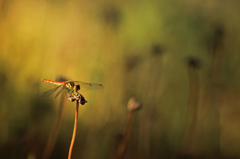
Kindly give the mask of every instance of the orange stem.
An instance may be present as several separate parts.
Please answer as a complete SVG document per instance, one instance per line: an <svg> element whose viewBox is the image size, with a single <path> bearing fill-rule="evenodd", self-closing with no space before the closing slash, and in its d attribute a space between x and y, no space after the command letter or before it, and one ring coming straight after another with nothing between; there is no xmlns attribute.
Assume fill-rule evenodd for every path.
<svg viewBox="0 0 240 159"><path fill-rule="evenodd" d="M71 159L72 151L75 139L77 129L78 115L79 102L80 101L76 100L76 107L75 116L75 120L73 132L71 143L69 150L68 159Z"/></svg>
<svg viewBox="0 0 240 159"><path fill-rule="evenodd" d="M127 125L126 126L125 131L122 138L120 142L117 150L116 157L117 159L121 159L125 156L124 155L126 148L127 142L129 138L130 133L133 119L134 115L134 112L132 111L130 111L128 115Z"/></svg>

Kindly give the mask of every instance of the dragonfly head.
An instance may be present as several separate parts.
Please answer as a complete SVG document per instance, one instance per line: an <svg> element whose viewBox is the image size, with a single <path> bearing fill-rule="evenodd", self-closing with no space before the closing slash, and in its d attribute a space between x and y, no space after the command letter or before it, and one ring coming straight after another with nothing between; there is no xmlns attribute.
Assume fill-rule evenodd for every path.
<svg viewBox="0 0 240 159"><path fill-rule="evenodd" d="M76 91L79 91L80 90L80 86L81 85L77 84L74 86Z"/></svg>

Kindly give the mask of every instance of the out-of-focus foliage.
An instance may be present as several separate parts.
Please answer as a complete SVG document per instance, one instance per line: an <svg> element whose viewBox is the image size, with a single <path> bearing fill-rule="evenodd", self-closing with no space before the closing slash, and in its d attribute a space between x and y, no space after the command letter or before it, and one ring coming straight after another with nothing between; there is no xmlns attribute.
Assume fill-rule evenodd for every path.
<svg viewBox="0 0 240 159"><path fill-rule="evenodd" d="M45 91L52 88L51 84L41 82L42 77L54 80L57 76L62 75L73 80L100 83L104 85L104 90L81 92L89 103L80 107L78 128L72 158L111 158L115 154L120 134L124 131L127 118L127 100L134 95L142 104L142 109L135 116L124 158L172 158L184 155L211 158L227 157L239 158L240 134L239 100L240 90L239 84L240 74L239 65L240 37L239 2L231 0L227 1L188 0L180 1L175 0L167 1L160 0L122 1L52 0L0 0L0 131L0 158L41 158L49 136L57 117L59 99L49 98L41 98L41 94ZM68 153L73 128L75 104L67 102L64 112L62 123L51 158L66 158Z"/></svg>

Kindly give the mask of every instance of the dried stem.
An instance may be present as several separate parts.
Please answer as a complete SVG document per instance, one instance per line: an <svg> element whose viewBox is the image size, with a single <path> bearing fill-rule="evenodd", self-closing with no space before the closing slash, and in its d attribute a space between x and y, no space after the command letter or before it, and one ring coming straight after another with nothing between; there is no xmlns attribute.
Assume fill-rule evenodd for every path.
<svg viewBox="0 0 240 159"><path fill-rule="evenodd" d="M65 103L65 96L66 95L62 94L62 98L61 98L59 110L58 117L53 129L52 130L51 134L49 138L45 149L43 154L42 159L49 159L50 156L54 147L56 139L58 134L62 119L63 115L63 113L66 101Z"/></svg>
<svg viewBox="0 0 240 159"><path fill-rule="evenodd" d="M133 97L131 98L130 99L128 103L127 110L128 108L129 112L127 120L127 124L125 130L125 131L121 140L118 146L116 154L116 159L122 159L124 156L125 151L126 147L130 134L131 129L134 116L134 112L137 110L139 110L141 103L138 101Z"/></svg>
<svg viewBox="0 0 240 159"><path fill-rule="evenodd" d="M75 120L73 132L71 143L69 150L68 159L71 159L72 151L75 139L77 129L78 115L79 104L79 100L76 100L76 107L75 116Z"/></svg>
<svg viewBox="0 0 240 159"><path fill-rule="evenodd" d="M132 122L133 121L134 113L133 111L130 111L128 115L127 126L126 126L124 134L119 144L116 155L116 159L120 159L123 158L125 151L128 139L130 134Z"/></svg>
<svg viewBox="0 0 240 159"><path fill-rule="evenodd" d="M189 87L188 112L188 116L191 117L189 122L187 119L188 124L187 122L186 127L184 134L182 144L180 148L180 154L178 155L185 155L196 156L199 154L200 148L198 144L196 144L198 139L200 138L198 121L199 107L199 88L200 90L199 81L199 73L198 69L194 63L190 63L193 65L189 67Z"/></svg>

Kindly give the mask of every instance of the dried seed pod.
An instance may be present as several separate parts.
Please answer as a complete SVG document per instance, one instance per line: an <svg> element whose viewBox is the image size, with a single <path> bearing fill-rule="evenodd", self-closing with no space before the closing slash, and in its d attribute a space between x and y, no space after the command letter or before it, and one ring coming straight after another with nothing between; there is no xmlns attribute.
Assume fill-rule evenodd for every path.
<svg viewBox="0 0 240 159"><path fill-rule="evenodd" d="M138 100L137 101L135 97L131 97L128 102L128 103L127 107L129 111L134 111L139 109L141 105L141 104Z"/></svg>

